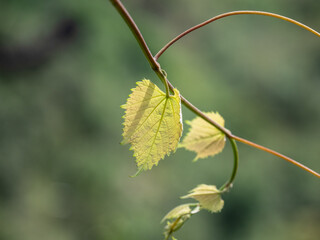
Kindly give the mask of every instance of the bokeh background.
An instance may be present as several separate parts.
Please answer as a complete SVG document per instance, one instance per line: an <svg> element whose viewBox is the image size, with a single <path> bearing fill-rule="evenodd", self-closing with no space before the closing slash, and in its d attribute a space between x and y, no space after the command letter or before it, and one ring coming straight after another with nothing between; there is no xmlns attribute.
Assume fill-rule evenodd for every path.
<svg viewBox="0 0 320 240"><path fill-rule="evenodd" d="M194 153L181 150L161 161L159 165L133 179L128 177L137 171L129 146L121 146L122 120L123 111L120 107L126 100L136 81L147 77L160 86L160 82L152 71L127 27L108 0L85 1L81 0L0 0L0 240L65 240L162 239L161 219L169 210L185 201L178 198L200 183L222 185L229 177L232 167L232 151L228 145L220 155L193 163ZM217 111L226 119L226 125L233 133L279 151L320 172L319 146L320 128L320 38L289 23L266 17L252 16L235 16L218 21L189 35L167 51L159 60L171 80L180 92L203 111ZM180 240L236 239L315 240L320 237L320 180L283 160L240 144L240 167L233 190L224 195L225 207L220 214L211 214L204 211L192 218L176 236ZM124 2L139 26L153 53L157 52L165 43L187 28L223 12L243 9L270 11L294 18L320 31L320 6L318 0L259 0L226 1L198 0L137 0ZM187 109L183 108L184 120L195 117Z"/></svg>

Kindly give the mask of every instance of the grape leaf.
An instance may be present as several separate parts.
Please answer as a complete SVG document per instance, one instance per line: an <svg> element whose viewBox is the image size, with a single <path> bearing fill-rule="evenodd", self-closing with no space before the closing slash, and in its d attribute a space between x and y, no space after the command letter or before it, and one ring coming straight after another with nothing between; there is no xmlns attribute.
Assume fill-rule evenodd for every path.
<svg viewBox="0 0 320 240"><path fill-rule="evenodd" d="M221 198L221 191L216 188L216 186L212 185L201 184L192 190L190 192L188 195L181 197L184 198L191 198L195 199L199 202L201 207L206 209L212 212L217 212L221 211L224 205L224 201Z"/></svg>
<svg viewBox="0 0 320 240"><path fill-rule="evenodd" d="M127 100L126 104L120 107L125 108L123 136L123 144L130 143L136 159L136 163L138 167L138 173L142 170L147 170L158 164L158 162L171 152L176 150L179 141L182 133L181 101L179 91L174 88L174 95L167 97L165 93L161 91L158 87L149 80L144 79L144 80L137 82L136 88L132 89L132 92Z"/></svg>
<svg viewBox="0 0 320 240"><path fill-rule="evenodd" d="M225 145L225 134L218 129L199 117L197 117L191 121L187 121L186 123L191 126L189 131L183 140L179 147L183 147L190 151L194 151L198 154L194 160L195 161L201 158L205 158L209 156L213 156L217 154L222 151ZM224 126L224 120L218 113L210 112L211 113L206 113L212 120L216 121L219 125Z"/></svg>

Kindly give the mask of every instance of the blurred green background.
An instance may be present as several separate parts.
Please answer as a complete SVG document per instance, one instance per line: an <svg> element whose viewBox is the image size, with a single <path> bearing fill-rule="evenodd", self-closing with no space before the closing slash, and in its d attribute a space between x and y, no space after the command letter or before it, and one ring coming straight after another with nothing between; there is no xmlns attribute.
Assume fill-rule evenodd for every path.
<svg viewBox="0 0 320 240"><path fill-rule="evenodd" d="M213 159L209 158L193 163L194 153L181 150L161 161L159 166L133 179L128 177L137 171L129 146L120 146L123 111L120 107L126 100L136 81L147 77L160 86L160 82L152 71L127 27L109 1L59 0L54 1L32 0L0 0L0 240L61 240L162 239L161 219L169 210L185 201L178 198L200 183L222 185L230 175L233 160L230 146L226 146L224 152ZM320 38L289 23L262 16L234 16L216 22L191 34L172 47L159 59L169 78L182 94L203 111L217 111L226 119L226 125L233 133L284 153L319 172L320 102ZM192 218L176 236L180 240L236 239L315 240L320 236L320 180L281 159L240 144L240 168L232 191L224 195L225 207L220 214L211 214L204 211ZM320 6L318 0L263 0L259 1L165 0L125 0L125 4L139 26L153 53L157 52L165 43L187 28L211 17L227 11L247 9L269 11L288 16L320 30ZM187 109L183 108L184 120L195 117Z"/></svg>

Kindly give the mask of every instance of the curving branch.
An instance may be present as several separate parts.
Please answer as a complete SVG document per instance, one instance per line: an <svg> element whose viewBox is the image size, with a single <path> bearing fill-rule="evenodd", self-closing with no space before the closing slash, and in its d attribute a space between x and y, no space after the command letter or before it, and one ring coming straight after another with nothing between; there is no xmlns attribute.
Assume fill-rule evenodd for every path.
<svg viewBox="0 0 320 240"><path fill-rule="evenodd" d="M270 149L242 138L234 135L233 134L232 138L237 141L245 144L255 148L266 152L276 156L285 160L294 165L299 167L304 170L310 173L319 178L320 178L320 174L302 164L282 154Z"/></svg>
<svg viewBox="0 0 320 240"><path fill-rule="evenodd" d="M320 37L320 33L309 27L293 19L277 14L268 12L260 11L240 10L242 11L234 11L221 14L205 21L195 26L190 28L177 36L164 46L154 57L155 60L159 60L157 59L172 45L180 39L190 33L208 24L225 17L236 15L249 15L247 14L256 15L262 15L276 18L293 23L294 24L305 29L310 32Z"/></svg>

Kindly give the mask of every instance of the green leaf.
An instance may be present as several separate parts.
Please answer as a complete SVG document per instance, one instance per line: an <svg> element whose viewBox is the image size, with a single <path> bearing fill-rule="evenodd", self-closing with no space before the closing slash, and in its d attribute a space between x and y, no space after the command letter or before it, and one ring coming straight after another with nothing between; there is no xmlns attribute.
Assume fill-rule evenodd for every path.
<svg viewBox="0 0 320 240"><path fill-rule="evenodd" d="M222 192L217 189L215 185L208 185L202 184L190 191L191 192L187 195L182 197L183 198L191 198L195 199L199 202L201 207L206 209L212 212L220 212L224 206L224 202L221 198L221 194Z"/></svg>
<svg viewBox="0 0 320 240"><path fill-rule="evenodd" d="M195 161L201 158L205 158L209 156L213 156L221 152L225 145L225 134L218 129L199 117L197 117L191 121L188 121L187 124L191 126L191 127L185 138L183 140L179 147L183 147L190 151L194 151L198 154L194 160ZM224 120L218 113L210 112L211 113L206 113L211 119L215 121L220 125L224 127Z"/></svg>
<svg viewBox="0 0 320 240"><path fill-rule="evenodd" d="M181 110L181 101L179 91L174 88L174 95L167 97L165 93L160 90L155 84L148 80L144 79L144 80L137 82L137 87L133 89L125 105L121 106L126 110L124 115L123 144L130 143L135 156L137 165L139 169L138 171L151 169L155 165L157 165L159 161L176 149L182 133Z"/></svg>

